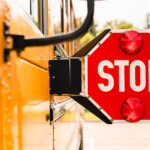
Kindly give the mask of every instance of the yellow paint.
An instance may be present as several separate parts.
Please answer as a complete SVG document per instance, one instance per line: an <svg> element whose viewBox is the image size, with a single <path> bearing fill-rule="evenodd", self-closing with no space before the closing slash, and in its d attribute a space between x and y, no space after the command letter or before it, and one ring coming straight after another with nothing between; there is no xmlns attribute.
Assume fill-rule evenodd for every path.
<svg viewBox="0 0 150 150"><path fill-rule="evenodd" d="M11 26L10 30L12 34L22 34L26 36L24 37L36 37L43 36L39 30L36 26L32 21L27 13L20 7L16 1L12 1L10 0L9 3L11 11L11 21L10 19ZM48 69L48 60L53 58L53 49L48 46L44 46L42 47L33 47L25 48L25 52L24 50L21 54L21 58L22 58L28 61L45 69Z"/></svg>
<svg viewBox="0 0 150 150"><path fill-rule="evenodd" d="M17 63L16 61L17 77L19 81L19 85L20 89L19 89L22 94L24 104L30 104L32 105L40 103L43 101L49 100L49 76L48 71L40 68L22 59L20 59Z"/></svg>
<svg viewBox="0 0 150 150"><path fill-rule="evenodd" d="M26 36L24 37L36 37L43 36L37 27L35 26L30 17L20 6L16 0L0 0L0 118L0 150L34 150L36 149L41 150L46 149L50 150L54 149L54 135L63 137L64 132L56 134L54 128L46 121L45 117L48 112L49 114L49 107L50 101L64 100L65 96L59 97L54 97L53 95L49 95L49 83L48 64L48 60L53 59L54 57L54 51L53 46L33 47L27 48L22 52L19 58L14 50L10 52L10 59L6 64L3 59L4 53L4 49L8 44L5 40L3 27L4 21L8 21L10 24L10 34L21 34ZM47 10L48 30L48 35L53 35L53 27L50 8L48 6ZM72 120L75 121L76 119L75 113L72 113ZM57 137L56 140L55 138L58 147L60 143ZM47 4L51 3L47 0ZM70 121L70 118L65 120ZM61 120L59 121L60 125L61 125Z"/></svg>
<svg viewBox="0 0 150 150"><path fill-rule="evenodd" d="M10 32L13 34L22 34L26 36L43 36L31 21L26 19L27 17L24 12L15 1L8 1L0 0L0 117L1 115L0 124L0 150L20 150L27 149L34 150L40 147L41 150L45 148L52 150L52 133L53 129L46 120L45 117L49 110L49 85L48 64L48 60L53 58L53 48L49 46L41 47L43 48L36 47L32 48L28 48L21 54L21 58L17 58L16 52L11 52L9 61L6 63L3 62L3 55L4 49L7 43L5 41L3 23L4 25L4 21L8 21L10 24Z"/></svg>

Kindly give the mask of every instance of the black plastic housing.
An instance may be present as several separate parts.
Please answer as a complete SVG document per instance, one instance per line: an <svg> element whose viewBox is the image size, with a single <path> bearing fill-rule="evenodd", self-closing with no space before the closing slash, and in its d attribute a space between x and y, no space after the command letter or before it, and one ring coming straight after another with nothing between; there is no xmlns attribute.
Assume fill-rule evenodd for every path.
<svg viewBox="0 0 150 150"><path fill-rule="evenodd" d="M79 58L72 58L68 59L52 60L50 60L49 63L50 83L50 94L54 94L61 95L66 94L70 95L71 94L75 95L80 93L81 91L81 62Z"/></svg>

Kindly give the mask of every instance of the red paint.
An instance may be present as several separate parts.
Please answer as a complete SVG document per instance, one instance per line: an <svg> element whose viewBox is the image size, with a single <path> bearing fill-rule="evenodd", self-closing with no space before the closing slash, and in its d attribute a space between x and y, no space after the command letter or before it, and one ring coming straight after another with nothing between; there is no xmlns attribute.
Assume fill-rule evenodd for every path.
<svg viewBox="0 0 150 150"><path fill-rule="evenodd" d="M123 33L112 33L92 54L88 57L87 62L88 67L87 72L88 76L87 80L88 88L88 94L99 106L103 108L106 113L114 119L117 120L123 120L123 118L120 111L121 106L124 101L125 100L131 97L135 97L141 100L145 106L145 113L142 119L143 120L150 120L150 98L148 74L149 73L148 68L148 60L150 60L150 34L148 33L139 33L142 35L144 42L143 48L137 53L134 55L129 55L123 52L120 47L119 44L120 37ZM119 68L118 66L113 66L115 67L113 68L104 67L104 71L105 73L109 73L114 79L114 87L109 92L105 92L99 89L98 85L99 83L103 83L104 85L108 85L108 80L103 78L99 76L98 71L98 64L104 60L108 60L114 65L114 60L129 60L129 66L125 66L125 91L123 92L119 92L119 76L118 72ZM131 89L130 84L130 67L131 63L136 60L140 60L144 63L146 70L146 84L145 88L141 91L137 92ZM140 80L139 68L137 68L136 73L136 84L139 85L140 83L139 78Z"/></svg>

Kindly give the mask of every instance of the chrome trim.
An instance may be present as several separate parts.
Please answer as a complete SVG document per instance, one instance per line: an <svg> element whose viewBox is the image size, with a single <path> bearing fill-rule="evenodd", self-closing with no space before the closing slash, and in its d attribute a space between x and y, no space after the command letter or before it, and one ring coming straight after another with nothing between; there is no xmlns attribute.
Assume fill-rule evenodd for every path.
<svg viewBox="0 0 150 150"><path fill-rule="evenodd" d="M50 124L52 124L58 120L60 118L66 113L70 110L68 109L70 109L77 103L71 98L69 98L63 101L57 102L56 102L50 105Z"/></svg>

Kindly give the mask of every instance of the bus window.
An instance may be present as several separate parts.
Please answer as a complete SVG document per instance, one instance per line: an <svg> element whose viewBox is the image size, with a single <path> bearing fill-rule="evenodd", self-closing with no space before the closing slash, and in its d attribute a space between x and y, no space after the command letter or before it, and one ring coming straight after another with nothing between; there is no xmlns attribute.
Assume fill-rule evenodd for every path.
<svg viewBox="0 0 150 150"><path fill-rule="evenodd" d="M32 17L33 21L36 26L38 26L38 0L31 0L30 3L30 13Z"/></svg>
<svg viewBox="0 0 150 150"><path fill-rule="evenodd" d="M18 1L22 6L29 15L30 13L30 0L18 0Z"/></svg>
<svg viewBox="0 0 150 150"><path fill-rule="evenodd" d="M47 35L47 10L48 12L47 7L47 1L45 0L39 0L39 28L44 35Z"/></svg>
<svg viewBox="0 0 150 150"><path fill-rule="evenodd" d="M54 6L52 7L51 8L53 16L54 30L54 32L55 34L63 32L62 31L62 1L60 0L51 0L51 6Z"/></svg>
<svg viewBox="0 0 150 150"><path fill-rule="evenodd" d="M18 0L18 1L22 6L22 7L31 17L31 18L36 26L38 27L39 26L39 22L38 19L39 21L38 16L38 0Z"/></svg>

